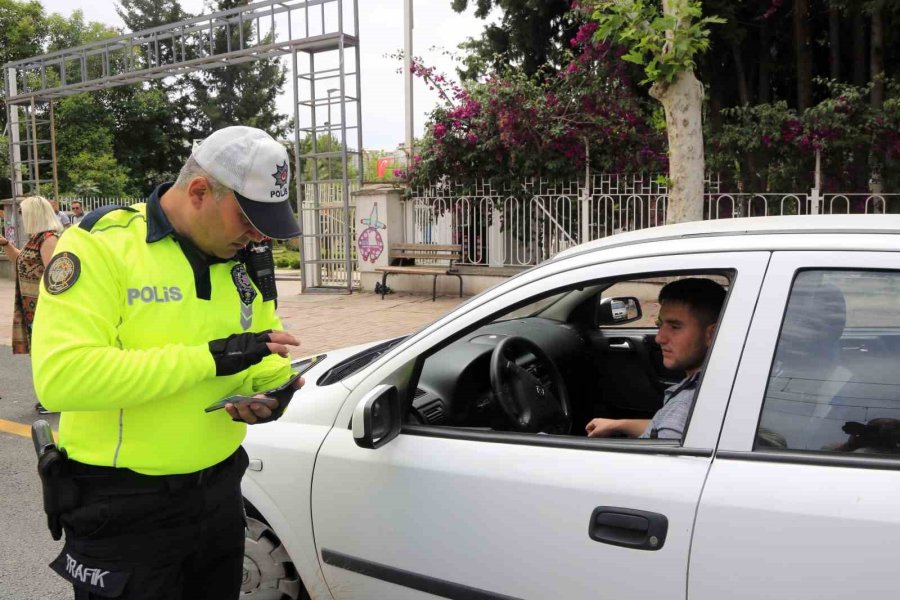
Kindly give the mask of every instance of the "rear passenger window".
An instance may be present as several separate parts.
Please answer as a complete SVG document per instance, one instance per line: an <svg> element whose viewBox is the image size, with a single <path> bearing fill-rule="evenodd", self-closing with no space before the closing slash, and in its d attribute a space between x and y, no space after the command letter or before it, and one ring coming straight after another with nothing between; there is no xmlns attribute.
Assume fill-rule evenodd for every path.
<svg viewBox="0 0 900 600"><path fill-rule="evenodd" d="M891 271L837 271L811 270L799 273L792 287L767 387L760 424L754 446L755 451L770 449L853 453L900 454L900 273Z"/></svg>

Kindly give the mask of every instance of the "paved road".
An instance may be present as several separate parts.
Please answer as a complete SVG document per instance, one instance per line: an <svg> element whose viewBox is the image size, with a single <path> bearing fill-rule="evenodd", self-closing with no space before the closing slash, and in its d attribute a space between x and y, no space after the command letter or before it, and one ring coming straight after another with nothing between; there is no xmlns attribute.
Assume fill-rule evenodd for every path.
<svg viewBox="0 0 900 600"><path fill-rule="evenodd" d="M33 447L30 438L0 430L0 488L2 492L0 504L0 600L59 600L72 598L71 590L46 565L58 555L62 544L52 540L46 527ZM12 355L10 346L0 346L0 420L28 425L38 417L34 410L35 399L29 357ZM50 419L56 429L56 416Z"/></svg>
<svg viewBox="0 0 900 600"><path fill-rule="evenodd" d="M46 565L59 554L61 543L52 541L45 525L35 459L29 431L30 424L38 417L34 410L35 398L32 382L30 357L12 355L9 341L13 287L12 282L0 278L0 457L0 600L60 600L72 598L71 590ZM430 297L407 294L390 294L383 300L373 294L331 295L300 295L298 281L279 281L279 314L286 329L298 337L303 345L292 354L300 356L408 333L432 321L456 306L461 301L454 297L440 297L433 303ZM51 417L51 422L56 430L56 417Z"/></svg>

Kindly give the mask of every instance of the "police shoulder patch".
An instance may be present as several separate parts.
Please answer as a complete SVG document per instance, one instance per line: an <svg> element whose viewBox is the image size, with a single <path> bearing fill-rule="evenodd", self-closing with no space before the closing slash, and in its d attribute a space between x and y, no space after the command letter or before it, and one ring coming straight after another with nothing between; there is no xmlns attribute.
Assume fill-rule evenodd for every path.
<svg viewBox="0 0 900 600"><path fill-rule="evenodd" d="M232 278L239 295L242 303L248 306L252 304L257 295L257 292L252 283L248 273L243 263L238 263L231 270Z"/></svg>
<svg viewBox="0 0 900 600"><path fill-rule="evenodd" d="M78 279L80 275L80 261L74 253L68 252L62 252L53 256L44 273L44 282L46 290L50 293L55 295L63 292L71 288Z"/></svg>

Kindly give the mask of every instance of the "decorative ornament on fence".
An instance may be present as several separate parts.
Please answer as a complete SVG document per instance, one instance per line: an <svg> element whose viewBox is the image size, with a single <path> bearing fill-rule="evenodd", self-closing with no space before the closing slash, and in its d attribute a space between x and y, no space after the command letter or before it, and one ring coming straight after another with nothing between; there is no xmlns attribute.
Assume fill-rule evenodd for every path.
<svg viewBox="0 0 900 600"><path fill-rule="evenodd" d="M386 224L378 219L378 205L376 202L373 207L369 217L361 219L361 223L368 226L361 233L358 238L358 245L359 255L362 260L375 263L383 252L384 248L384 243L378 229L386 229Z"/></svg>

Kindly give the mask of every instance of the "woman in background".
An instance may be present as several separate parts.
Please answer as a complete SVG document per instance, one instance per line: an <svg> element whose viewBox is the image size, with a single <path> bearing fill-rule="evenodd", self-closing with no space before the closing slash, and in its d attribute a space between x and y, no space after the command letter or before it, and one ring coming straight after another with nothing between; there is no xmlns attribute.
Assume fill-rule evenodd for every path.
<svg viewBox="0 0 900 600"><path fill-rule="evenodd" d="M16 280L12 341L12 350L14 354L30 354L32 327L42 277L46 266L53 255L58 238L63 230L63 226L48 200L40 196L31 196L23 199L20 204L24 229L30 237L24 247L19 249L9 240L0 235L0 248L15 266ZM48 412L38 402L36 408L42 415Z"/></svg>

